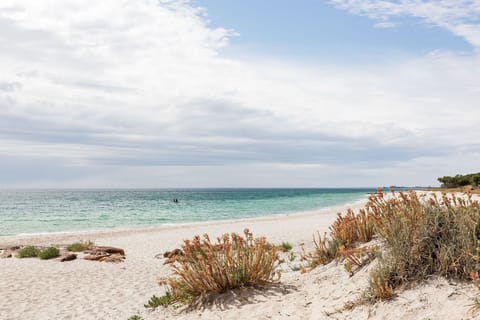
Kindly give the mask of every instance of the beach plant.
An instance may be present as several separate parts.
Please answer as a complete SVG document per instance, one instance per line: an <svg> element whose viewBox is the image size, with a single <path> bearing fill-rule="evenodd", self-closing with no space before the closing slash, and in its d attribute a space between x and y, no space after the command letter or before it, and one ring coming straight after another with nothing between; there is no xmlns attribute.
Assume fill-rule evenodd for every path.
<svg viewBox="0 0 480 320"><path fill-rule="evenodd" d="M26 246L20 249L16 252L16 256L19 258L26 258L37 257L40 251L39 249L33 246Z"/></svg>
<svg viewBox="0 0 480 320"><path fill-rule="evenodd" d="M470 194L465 197L449 196L445 194L439 198L435 196L422 200L414 191L407 194L400 193L399 197L387 200L381 197L372 198L369 204L369 208L375 215L375 230L385 246L383 251L378 254L378 263L376 269L372 271L370 284L371 292L374 298L383 299L389 295L391 290L410 282L423 280L432 275L437 275L462 280L469 280L472 274L480 270L478 255L478 243L480 235L480 204L476 201L472 201Z"/></svg>
<svg viewBox="0 0 480 320"><path fill-rule="evenodd" d="M308 261L308 267L301 270L304 271L308 271L313 269L320 265L324 265L329 263L337 258L341 245L340 240L336 238L329 238L326 232L322 237L318 231L316 236L313 236L314 247L314 251L310 253L304 253L303 258Z"/></svg>
<svg viewBox="0 0 480 320"><path fill-rule="evenodd" d="M375 234L375 216L372 212L368 212L364 209L360 209L358 213L355 217L355 224L356 236L355 240L361 243L365 243L371 241Z"/></svg>
<svg viewBox="0 0 480 320"><path fill-rule="evenodd" d="M149 308L154 309L161 306L165 307L173 303L174 301L172 293L168 290L167 290L165 294L160 297L155 296L154 294L144 306L145 308Z"/></svg>
<svg viewBox="0 0 480 320"><path fill-rule="evenodd" d="M93 241L87 240L89 241L84 241L76 242L67 246L67 250L71 252L81 252L87 250L89 250L95 245Z"/></svg>
<svg viewBox="0 0 480 320"><path fill-rule="evenodd" d="M46 249L39 252L38 255L39 258L45 260L55 258L59 256L60 255L59 250L58 248L54 247L50 247Z"/></svg>
<svg viewBox="0 0 480 320"><path fill-rule="evenodd" d="M244 237L235 233L227 234L217 238L216 242L212 242L206 233L202 238L196 236L191 240L185 240L182 246L183 255L175 255L164 262L170 265L173 271L173 276L161 280L160 284L165 285L167 290L163 301L178 302L187 304L202 303L211 295L225 292L233 289L252 286L256 287L269 285L280 278L280 273L276 271L279 261L277 246L270 244L264 237L254 238L250 230L244 229Z"/></svg>
<svg viewBox="0 0 480 320"><path fill-rule="evenodd" d="M396 288L427 279L432 275L461 280L473 280L477 285L480 268L480 206L478 201L473 201L470 193L460 196L443 194L438 198L434 193L431 197L420 196L415 192L401 193L396 194L392 191L393 197L387 197L380 189L375 194L370 196L366 206L356 214L351 209L344 215L340 214L330 228L330 235L326 234L314 236L315 251L306 255L309 262L309 270L337 259L344 260L344 268L350 275L375 259L378 261L370 274L369 288L366 295L370 301L389 299L393 296ZM375 245L362 245L377 236L382 247Z"/></svg>
<svg viewBox="0 0 480 320"><path fill-rule="evenodd" d="M131 316L127 319L130 320L144 320L143 317L142 317L139 315L135 315Z"/></svg>
<svg viewBox="0 0 480 320"><path fill-rule="evenodd" d="M338 244L343 246L348 247L352 246L355 241L357 241L357 229L356 220L354 212L349 208L347 212L344 216L340 213L337 214L337 218L335 222L330 226L331 236Z"/></svg>

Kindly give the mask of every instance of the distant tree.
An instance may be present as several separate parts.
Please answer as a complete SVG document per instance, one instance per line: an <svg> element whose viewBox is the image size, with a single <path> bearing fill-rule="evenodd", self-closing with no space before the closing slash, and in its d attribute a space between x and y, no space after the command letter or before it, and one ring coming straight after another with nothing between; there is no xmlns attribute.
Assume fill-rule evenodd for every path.
<svg viewBox="0 0 480 320"><path fill-rule="evenodd" d="M476 173L478 174L474 174L472 178L472 185L478 187L480 186L480 173Z"/></svg>
<svg viewBox="0 0 480 320"><path fill-rule="evenodd" d="M442 187L451 188L451 187L455 187L454 180L454 178L449 176L445 176L437 179L441 184Z"/></svg>
<svg viewBox="0 0 480 320"><path fill-rule="evenodd" d="M440 177L437 179L441 184L442 187L451 188L459 187L464 186L470 185L475 186L480 186L480 171L479 173L475 173L471 174L463 175L458 174L454 176L446 176Z"/></svg>

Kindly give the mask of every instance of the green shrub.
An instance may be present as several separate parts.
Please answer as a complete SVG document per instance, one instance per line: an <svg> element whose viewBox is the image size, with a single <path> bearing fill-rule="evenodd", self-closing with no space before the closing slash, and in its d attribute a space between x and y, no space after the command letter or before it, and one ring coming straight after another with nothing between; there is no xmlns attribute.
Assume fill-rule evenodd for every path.
<svg viewBox="0 0 480 320"><path fill-rule="evenodd" d="M80 241L82 242L77 242L69 245L68 247L67 245L67 250L71 252L80 252L91 249L94 245L94 243L90 241L85 241L87 242Z"/></svg>
<svg viewBox="0 0 480 320"><path fill-rule="evenodd" d="M17 251L16 256L19 258L26 258L37 257L40 251L39 249L33 246L27 246L22 248Z"/></svg>
<svg viewBox="0 0 480 320"><path fill-rule="evenodd" d="M46 249L41 251L38 253L38 257L45 260L55 258L59 256L59 250L55 247L50 247Z"/></svg>
<svg viewBox="0 0 480 320"><path fill-rule="evenodd" d="M139 315L134 315L130 317L129 316L128 320L143 320L143 318Z"/></svg>
<svg viewBox="0 0 480 320"><path fill-rule="evenodd" d="M163 296L159 297L153 295L148 302L143 306L146 308L150 308L154 309L160 306L166 307L174 302L174 300L173 296L171 292L167 290L165 294Z"/></svg>

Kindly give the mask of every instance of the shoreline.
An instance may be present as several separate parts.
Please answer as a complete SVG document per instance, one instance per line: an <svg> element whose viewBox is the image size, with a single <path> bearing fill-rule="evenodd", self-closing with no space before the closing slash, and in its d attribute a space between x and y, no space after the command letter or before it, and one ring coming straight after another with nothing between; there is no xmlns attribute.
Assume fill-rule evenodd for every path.
<svg viewBox="0 0 480 320"><path fill-rule="evenodd" d="M280 189L263 188L258 191L251 189L236 191L232 189L205 189L178 191L173 189L157 190L134 189L130 190L81 190L77 191L57 190L39 190L39 195L32 194L27 190L18 194L12 190L8 190L4 195L1 191L0 217L4 218L4 224L0 225L0 237L63 233L102 232L113 230L138 229L164 226L261 217L300 213L348 204L363 198L370 189L357 189L316 188L311 191L304 189ZM172 201L177 198L181 200L179 206Z"/></svg>
<svg viewBox="0 0 480 320"><path fill-rule="evenodd" d="M242 223L248 223L274 221L285 218L290 219L312 216L331 213L333 211L344 213L348 209L359 210L357 209L362 208L368 199L369 195L367 194L360 199L337 205L303 211L283 213L278 213L254 217L243 217L235 218L189 222L169 223L142 226L118 227L108 229L78 230L51 232L29 233L23 233L11 235L0 235L0 245L10 245L12 241L19 240L23 242L17 244L24 244L23 240L33 239L31 240L46 238L63 238L86 237L90 237L119 236L138 233L159 232L157 231L184 229L189 229L197 227L207 227L213 225L224 225Z"/></svg>

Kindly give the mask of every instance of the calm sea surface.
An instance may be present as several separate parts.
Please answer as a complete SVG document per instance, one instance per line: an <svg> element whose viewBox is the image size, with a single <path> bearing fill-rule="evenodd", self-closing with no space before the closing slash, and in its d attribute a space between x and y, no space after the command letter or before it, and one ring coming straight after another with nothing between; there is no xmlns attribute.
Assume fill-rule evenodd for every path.
<svg viewBox="0 0 480 320"><path fill-rule="evenodd" d="M99 230L117 228L134 227L202 221L263 216L298 212L355 202L364 198L367 192L373 192L375 189L171 189L95 190L0 190L0 235L6 235L87 230ZM179 199L177 204L173 199Z"/></svg>

